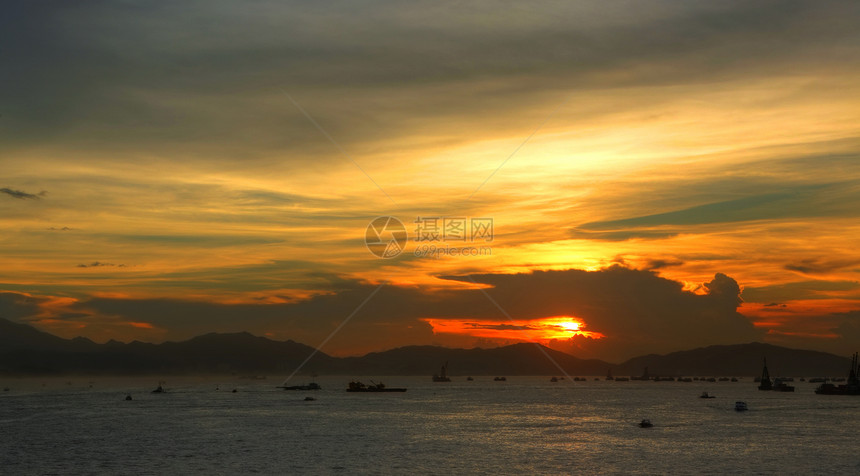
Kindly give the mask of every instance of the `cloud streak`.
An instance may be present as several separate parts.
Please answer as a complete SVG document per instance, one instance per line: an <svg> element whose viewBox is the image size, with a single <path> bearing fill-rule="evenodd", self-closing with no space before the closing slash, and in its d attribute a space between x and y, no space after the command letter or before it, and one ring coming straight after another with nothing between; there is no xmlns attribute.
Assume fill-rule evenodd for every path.
<svg viewBox="0 0 860 476"><path fill-rule="evenodd" d="M39 195L25 192L3 187L5 188L0 188L0 193L2 193L17 199L23 199L38 200L47 193L43 191L38 194Z"/></svg>

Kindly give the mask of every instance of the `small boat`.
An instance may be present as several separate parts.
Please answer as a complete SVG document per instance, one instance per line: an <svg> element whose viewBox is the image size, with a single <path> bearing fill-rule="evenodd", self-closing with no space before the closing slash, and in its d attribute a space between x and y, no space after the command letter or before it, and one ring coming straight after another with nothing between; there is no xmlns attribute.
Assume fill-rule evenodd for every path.
<svg viewBox="0 0 860 476"><path fill-rule="evenodd" d="M778 378L774 380L772 391L787 392L794 392L796 387L786 384L784 379Z"/></svg>
<svg viewBox="0 0 860 476"><path fill-rule="evenodd" d="M741 401L737 401L736 400L734 410L740 412L749 410L748 409L747 405L745 402Z"/></svg>
<svg viewBox="0 0 860 476"><path fill-rule="evenodd" d="M307 385L287 386L280 386L276 388L287 390L301 390L305 391L314 390L321 390L321 386L315 382L311 382Z"/></svg>
<svg viewBox="0 0 860 476"><path fill-rule="evenodd" d="M646 381L651 380L651 379L647 365L644 369L643 374L640 376L632 376L631 375L630 380L637 380Z"/></svg>
<svg viewBox="0 0 860 476"><path fill-rule="evenodd" d="M763 368L762 375L759 381L760 383L758 389L762 391L769 391L773 390L773 384L770 378L766 362L766 358L765 357Z"/></svg>
<svg viewBox="0 0 860 476"><path fill-rule="evenodd" d="M550 382L558 382L559 379L557 377L553 376L552 378L551 376Z"/></svg>
<svg viewBox="0 0 860 476"><path fill-rule="evenodd" d="M390 388L385 386L382 382L376 383L371 380L371 385L367 385L359 381L351 381L348 385L347 392L406 392L407 388Z"/></svg>
<svg viewBox="0 0 860 476"><path fill-rule="evenodd" d="M644 428L649 428L653 427L653 425L650 421L649 419L643 419L638 425L639 427Z"/></svg>
<svg viewBox="0 0 860 476"><path fill-rule="evenodd" d="M504 378L503 376L501 377L496 377L495 376L494 381L505 381L507 380L505 376Z"/></svg>
<svg viewBox="0 0 860 476"><path fill-rule="evenodd" d="M127 401L132 401L133 399L131 395L130 394L125 397L126 402Z"/></svg>
<svg viewBox="0 0 860 476"><path fill-rule="evenodd" d="M474 379L473 377L469 376L465 379L468 381L473 381Z"/></svg>
<svg viewBox="0 0 860 476"><path fill-rule="evenodd" d="M717 397L713 396L712 396L707 393L709 392L703 392L700 396L700 398L707 399L712 399Z"/></svg>
<svg viewBox="0 0 860 476"><path fill-rule="evenodd" d="M309 397L305 397L304 401L313 401L317 400L313 397L307 396Z"/></svg>
<svg viewBox="0 0 860 476"><path fill-rule="evenodd" d="M166 391L163 387L163 383L165 382L159 382L158 387L150 393L166 393Z"/></svg>
<svg viewBox="0 0 860 476"><path fill-rule="evenodd" d="M738 379L735 377L733 377L729 380L732 382L738 382Z"/></svg>
<svg viewBox="0 0 860 476"><path fill-rule="evenodd" d="M611 370L612 369L608 370L607 375L605 379L605 380L610 381L610 380L614 380L614 378L612 374Z"/></svg>
<svg viewBox="0 0 860 476"><path fill-rule="evenodd" d="M816 394L825 395L860 395L860 363L858 363L858 352L852 356L851 366L846 384L836 385L832 383L822 383L815 391ZM842 378L837 379L832 379L833 382L841 382L846 380ZM810 379L811 382L816 379Z"/></svg>
<svg viewBox="0 0 860 476"><path fill-rule="evenodd" d="M446 361L442 366L439 374L434 374L432 378L432 382L450 382L451 380L447 375L448 362Z"/></svg>

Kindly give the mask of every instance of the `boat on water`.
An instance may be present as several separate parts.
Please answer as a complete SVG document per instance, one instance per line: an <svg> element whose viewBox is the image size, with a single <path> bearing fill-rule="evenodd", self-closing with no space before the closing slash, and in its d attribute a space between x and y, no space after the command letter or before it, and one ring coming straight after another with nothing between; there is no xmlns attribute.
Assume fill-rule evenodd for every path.
<svg viewBox="0 0 860 476"><path fill-rule="evenodd" d="M822 383L815 391L816 394L829 395L860 395L860 364L858 361L858 353L855 352L852 358L849 374L845 384L840 385L836 385L832 383Z"/></svg>
<svg viewBox="0 0 860 476"><path fill-rule="evenodd" d="M653 425L650 421L649 419L643 419L638 425L639 427L644 428L648 428L653 427Z"/></svg>
<svg viewBox="0 0 860 476"><path fill-rule="evenodd" d="M632 376L631 375L630 380L636 380L647 381L651 379L647 365L644 369L643 374L640 376Z"/></svg>
<svg viewBox="0 0 860 476"><path fill-rule="evenodd" d="M777 378L774 381L772 390L782 392L795 392L795 387L787 384L785 379Z"/></svg>
<svg viewBox="0 0 860 476"><path fill-rule="evenodd" d="M278 386L278 388L285 390L299 390L303 391L316 390L321 390L321 386L315 382L311 382L306 385L286 386Z"/></svg>
<svg viewBox="0 0 860 476"><path fill-rule="evenodd" d="M473 377L469 376L465 379L468 381L473 381L474 379Z"/></svg>
<svg viewBox="0 0 860 476"><path fill-rule="evenodd" d="M741 401L737 401L736 400L734 410L740 412L749 410L748 409L747 405L745 402Z"/></svg>
<svg viewBox="0 0 860 476"><path fill-rule="evenodd" d="M559 379L557 377L553 376L552 378L551 376L550 382L558 382Z"/></svg>
<svg viewBox="0 0 860 476"><path fill-rule="evenodd" d="M450 382L451 380L447 375L448 362L446 361L442 366L439 374L434 374L432 378L432 382Z"/></svg>
<svg viewBox="0 0 860 476"><path fill-rule="evenodd" d="M505 381L507 380L506 377L496 377L495 376L494 381Z"/></svg>
<svg viewBox="0 0 860 476"><path fill-rule="evenodd" d="M376 383L371 380L371 385L367 385L359 381L351 381L348 385L347 392L406 392L407 388L396 388L386 387L382 382Z"/></svg>
<svg viewBox="0 0 860 476"><path fill-rule="evenodd" d="M611 370L612 369L608 370L607 375L605 379L605 380L610 381L610 380L614 380L614 378L612 374Z"/></svg>
<svg viewBox="0 0 860 476"><path fill-rule="evenodd" d="M758 386L758 390L765 391L769 391L773 390L773 384L769 376L769 372L767 367L766 358L764 358L764 361L762 375L760 379L760 385Z"/></svg>
<svg viewBox="0 0 860 476"><path fill-rule="evenodd" d="M163 387L164 382L159 382L159 383L156 389L155 389L150 393L166 393L166 391Z"/></svg>
<svg viewBox="0 0 860 476"><path fill-rule="evenodd" d="M700 398L707 399L712 399L717 397L708 394L708 392L702 392L702 395L701 393Z"/></svg>

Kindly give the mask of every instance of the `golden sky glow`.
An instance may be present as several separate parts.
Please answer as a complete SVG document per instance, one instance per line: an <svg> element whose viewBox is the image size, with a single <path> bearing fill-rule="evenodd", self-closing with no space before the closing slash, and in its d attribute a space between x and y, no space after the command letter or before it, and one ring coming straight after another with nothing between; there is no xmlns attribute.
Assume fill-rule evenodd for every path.
<svg viewBox="0 0 860 476"><path fill-rule="evenodd" d="M746 4L742 2L648 2L629 8L597 2L511 4L501 10L491 3L414 5L404 2L315 4L262 2L253 8L227 0L143 6L83 4L57 11L22 11L0 21L10 37L0 105L0 315L68 337L156 341L182 339L206 332L243 330L316 345L382 282L386 289L324 351L345 354L409 344L490 345L519 340L569 341L572 354L618 360L631 354L753 339L841 353L854 351L860 339L860 81L856 2ZM364 245L365 227L375 216L398 216L414 240L418 217L492 217L494 239L465 244L489 248L485 254L415 256L423 243L412 240L397 259L379 260ZM561 286L554 294L502 296L496 281L550 269L596 290L573 302ZM690 330L717 328L691 340L662 341L656 334L668 323L638 304L652 298L651 306L690 309ZM479 288L506 305L478 310ZM741 302L707 286L739 287ZM646 297L632 282L661 289ZM554 286L527 282L534 293Z"/></svg>
<svg viewBox="0 0 860 476"><path fill-rule="evenodd" d="M425 319L433 328L434 333L467 335L483 338L510 340L509 339L549 344L553 340L567 340L579 336L596 339L603 338L602 334L584 330L584 324L568 316L560 316L547 318L530 320L505 320L496 322L488 321L476 321L448 319Z"/></svg>

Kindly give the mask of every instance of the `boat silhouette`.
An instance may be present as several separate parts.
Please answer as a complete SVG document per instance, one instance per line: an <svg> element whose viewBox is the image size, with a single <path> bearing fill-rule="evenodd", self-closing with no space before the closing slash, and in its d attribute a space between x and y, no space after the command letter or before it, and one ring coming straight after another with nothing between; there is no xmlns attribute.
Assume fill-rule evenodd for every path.
<svg viewBox="0 0 860 476"><path fill-rule="evenodd" d="M837 385L830 383L822 383L815 391L816 394L829 395L860 395L860 364L858 361L858 352L852 356L851 366L846 384L841 385ZM835 379L832 381L840 381Z"/></svg>
<svg viewBox="0 0 860 476"><path fill-rule="evenodd" d="M432 378L432 382L450 382L451 380L447 375L448 362L446 361L442 366L439 374L434 374Z"/></svg>
<svg viewBox="0 0 860 476"><path fill-rule="evenodd" d="M769 376L769 372L767 367L766 358L764 358L763 368L762 373L760 380L760 385L758 386L758 390L765 391L769 391L773 389L773 385L771 380Z"/></svg>
<svg viewBox="0 0 860 476"><path fill-rule="evenodd" d="M371 380L371 385L367 385L359 381L351 381L348 385L347 392L406 392L407 388L394 388L386 387L382 382L376 383Z"/></svg>

